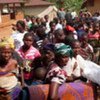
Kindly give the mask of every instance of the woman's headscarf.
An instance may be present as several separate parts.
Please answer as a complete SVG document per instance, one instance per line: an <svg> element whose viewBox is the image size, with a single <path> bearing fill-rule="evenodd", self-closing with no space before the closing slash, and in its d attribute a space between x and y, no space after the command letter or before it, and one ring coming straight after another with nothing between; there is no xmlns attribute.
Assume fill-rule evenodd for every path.
<svg viewBox="0 0 100 100"><path fill-rule="evenodd" d="M68 45L63 44L65 43L58 43L56 44L55 45L55 53L58 55L66 55L70 57L74 56L73 55L73 52L71 47Z"/></svg>
<svg viewBox="0 0 100 100"><path fill-rule="evenodd" d="M55 45L51 43L44 45L43 50L49 50L53 52L55 51Z"/></svg>
<svg viewBox="0 0 100 100"><path fill-rule="evenodd" d="M0 43L0 48L7 46L10 46L13 50L14 48L14 40L13 39L9 37L10 38L6 38L2 39L2 41Z"/></svg>

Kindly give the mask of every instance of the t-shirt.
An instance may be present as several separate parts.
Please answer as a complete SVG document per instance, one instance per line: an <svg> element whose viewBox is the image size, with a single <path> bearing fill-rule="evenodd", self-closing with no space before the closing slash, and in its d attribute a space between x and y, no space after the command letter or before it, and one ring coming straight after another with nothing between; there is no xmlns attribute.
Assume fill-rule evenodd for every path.
<svg viewBox="0 0 100 100"><path fill-rule="evenodd" d="M21 58L30 60L34 60L36 58L41 56L40 52L35 48L34 48L32 45L26 53L23 52L22 47L18 50L17 51Z"/></svg>
<svg viewBox="0 0 100 100"><path fill-rule="evenodd" d="M15 31L17 32L11 35L11 36L14 40L15 49L19 49L24 43L23 44L23 39L24 35L28 32L25 31L24 33L19 33L21 32Z"/></svg>

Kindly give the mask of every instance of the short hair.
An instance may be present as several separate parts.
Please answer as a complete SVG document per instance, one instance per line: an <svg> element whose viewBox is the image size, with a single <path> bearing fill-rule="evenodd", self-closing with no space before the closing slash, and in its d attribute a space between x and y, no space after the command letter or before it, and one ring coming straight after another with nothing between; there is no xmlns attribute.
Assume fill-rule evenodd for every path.
<svg viewBox="0 0 100 100"><path fill-rule="evenodd" d="M55 37L58 37L61 31L65 32L63 31L65 30L59 29L55 30L54 33Z"/></svg>
<svg viewBox="0 0 100 100"><path fill-rule="evenodd" d="M31 37L33 38L33 34L31 33L26 33L23 38L24 39L30 36Z"/></svg>
<svg viewBox="0 0 100 100"><path fill-rule="evenodd" d="M51 21L49 25L50 25L50 28L53 24L54 23L56 22L52 21Z"/></svg>
<svg viewBox="0 0 100 100"><path fill-rule="evenodd" d="M16 25L17 27L19 23L25 30L25 22L21 20L19 20L20 21L17 21Z"/></svg>
<svg viewBox="0 0 100 100"><path fill-rule="evenodd" d="M35 68L34 74L35 72L35 78L41 80L45 79L45 78L47 71L45 67L40 67L36 69Z"/></svg>
<svg viewBox="0 0 100 100"><path fill-rule="evenodd" d="M73 49L73 45L75 42L79 42L80 44L80 41L76 39L73 39L71 42L71 46Z"/></svg>

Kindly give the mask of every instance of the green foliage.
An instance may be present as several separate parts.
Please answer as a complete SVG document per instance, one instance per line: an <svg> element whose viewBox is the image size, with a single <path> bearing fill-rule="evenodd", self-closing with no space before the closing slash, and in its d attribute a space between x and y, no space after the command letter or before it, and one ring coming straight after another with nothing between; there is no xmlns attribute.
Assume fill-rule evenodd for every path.
<svg viewBox="0 0 100 100"><path fill-rule="evenodd" d="M65 9L69 9L70 11L74 11L79 12L81 8L83 3L84 3L84 0L64 0L64 7Z"/></svg>
<svg viewBox="0 0 100 100"><path fill-rule="evenodd" d="M46 1L52 2L56 4L57 8L61 8L62 7L66 9L66 10L75 11L78 13L80 10L85 0L48 0Z"/></svg>

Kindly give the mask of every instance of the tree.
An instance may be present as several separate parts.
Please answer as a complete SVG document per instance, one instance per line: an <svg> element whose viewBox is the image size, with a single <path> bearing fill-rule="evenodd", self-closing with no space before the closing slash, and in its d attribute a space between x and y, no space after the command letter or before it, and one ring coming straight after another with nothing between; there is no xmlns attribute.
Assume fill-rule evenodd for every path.
<svg viewBox="0 0 100 100"><path fill-rule="evenodd" d="M81 9L84 2L84 0L64 0L64 7L65 9L69 9L70 11L74 11L79 12Z"/></svg>
<svg viewBox="0 0 100 100"><path fill-rule="evenodd" d="M82 7L83 3L87 0L46 0L50 2L56 3L57 8L61 8L62 7L66 9L67 10L79 12Z"/></svg>

